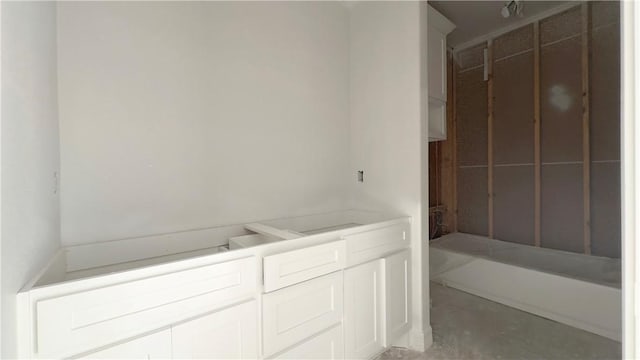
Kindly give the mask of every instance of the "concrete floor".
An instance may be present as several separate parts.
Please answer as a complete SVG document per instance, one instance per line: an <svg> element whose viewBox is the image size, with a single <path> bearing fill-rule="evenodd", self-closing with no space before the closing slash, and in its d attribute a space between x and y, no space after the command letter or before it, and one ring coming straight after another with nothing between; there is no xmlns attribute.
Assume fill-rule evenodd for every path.
<svg viewBox="0 0 640 360"><path fill-rule="evenodd" d="M424 353L397 348L393 348L379 356L378 360L402 359L406 360L441 359L607 359L620 359L622 355L621 344L612 340L490 301L485 299L431 282L431 296L432 300L431 319L433 331L434 344Z"/></svg>

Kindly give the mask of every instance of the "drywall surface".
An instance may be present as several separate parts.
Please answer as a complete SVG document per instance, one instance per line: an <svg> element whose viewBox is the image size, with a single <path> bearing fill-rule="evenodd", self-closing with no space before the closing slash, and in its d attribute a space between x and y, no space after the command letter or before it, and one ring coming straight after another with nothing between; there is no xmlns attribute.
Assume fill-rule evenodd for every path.
<svg viewBox="0 0 640 360"><path fill-rule="evenodd" d="M21 287L33 277L60 245L59 232L59 203L54 176L59 167L56 67L56 11L54 3L40 2L2 2L2 9L2 115L1 137L2 207L1 261L2 307L2 358L16 357L16 332L15 295Z"/></svg>
<svg viewBox="0 0 640 360"><path fill-rule="evenodd" d="M422 125L427 123L421 117L421 100L427 97L421 91L421 63L427 64L419 39L426 34L426 23L420 24L421 13L426 17L426 13L417 2L362 2L354 5L350 11L350 110L351 114L350 143L351 205L356 208L377 209L390 209L413 217L412 230L412 285L413 327L411 339L413 347L429 346L431 339L428 310L428 247L422 247L427 241L428 234L422 220L426 221L427 207L428 178L426 148L428 144ZM359 169L364 171L364 182L357 182L356 173Z"/></svg>
<svg viewBox="0 0 640 360"><path fill-rule="evenodd" d="M344 209L347 183L349 118L348 8L334 2L143 2L71 2L58 4L58 26L62 204L62 242L67 245L155 234Z"/></svg>

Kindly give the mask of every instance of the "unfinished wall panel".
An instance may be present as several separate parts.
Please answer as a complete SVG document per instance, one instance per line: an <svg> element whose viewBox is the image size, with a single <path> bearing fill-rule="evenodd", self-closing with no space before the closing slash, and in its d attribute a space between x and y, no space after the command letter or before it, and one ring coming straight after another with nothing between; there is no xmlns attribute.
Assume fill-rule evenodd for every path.
<svg viewBox="0 0 640 360"><path fill-rule="evenodd" d="M603 163L594 162L591 166L591 207L592 255L605 256L615 258L620 258L621 252L621 230L620 177L620 166L619 162Z"/></svg>
<svg viewBox="0 0 640 360"><path fill-rule="evenodd" d="M483 167L466 167L458 168L457 182L458 204L458 231L466 233L488 236L488 215L487 180L487 166Z"/></svg>
<svg viewBox="0 0 640 360"><path fill-rule="evenodd" d="M583 176L581 163L572 165L543 165L541 173L542 192L541 207L541 246L556 249L583 253L583 201L582 182Z"/></svg>
<svg viewBox="0 0 640 360"><path fill-rule="evenodd" d="M591 21L592 27L596 28L605 25L618 24L619 26L620 20L620 1L594 1L589 3L592 7L592 14Z"/></svg>
<svg viewBox="0 0 640 360"><path fill-rule="evenodd" d="M464 51L458 54L458 70L456 74L456 118L455 123L456 127L457 193L456 197L457 205L457 225L458 231L488 236L488 210L487 177L488 171L487 164L488 158L487 138L488 134L487 117L488 106L487 101L487 84L483 78L483 51L486 46L482 45Z"/></svg>
<svg viewBox="0 0 640 360"><path fill-rule="evenodd" d="M620 35L619 24L613 24L593 29L591 41L592 49L590 66L591 98L591 160L620 160L620 154Z"/></svg>
<svg viewBox="0 0 640 360"><path fill-rule="evenodd" d="M457 117L456 121L457 143L457 156L458 166L481 165L487 165L487 87L486 83L483 79L483 70L481 68L470 70L462 70L458 73L456 86L457 92Z"/></svg>
<svg viewBox="0 0 640 360"><path fill-rule="evenodd" d="M619 2L592 2L591 38L590 79L591 104L590 108L591 160L591 208L592 254L602 256L619 258L621 254L621 232L620 155L620 49Z"/></svg>
<svg viewBox="0 0 640 360"><path fill-rule="evenodd" d="M494 53L494 59L499 60L509 56L530 50L533 48L533 25L527 25L500 36L493 41Z"/></svg>
<svg viewBox="0 0 640 360"><path fill-rule="evenodd" d="M534 169L532 165L524 166L498 166L494 168L494 234L496 239L520 243L534 246Z"/></svg>
<svg viewBox="0 0 640 360"><path fill-rule="evenodd" d="M494 85L494 107L493 138L494 164L512 164L533 163L534 135L533 82L533 51L524 53L495 61L493 69ZM497 40L494 44L496 52L500 48Z"/></svg>
<svg viewBox="0 0 640 360"><path fill-rule="evenodd" d="M469 69L478 67L483 65L484 59L484 49L486 48L486 44L481 44L462 51L457 54L457 63L459 71L469 70Z"/></svg>
<svg viewBox="0 0 640 360"><path fill-rule="evenodd" d="M554 162L582 161L583 157L582 142L582 105L581 48L581 38L574 38L541 47L540 72L541 100L541 159L543 163Z"/></svg>
<svg viewBox="0 0 640 360"><path fill-rule="evenodd" d="M544 45L562 40L574 36L578 36L581 32L581 10L579 5L566 11L540 21L540 37L541 45Z"/></svg>

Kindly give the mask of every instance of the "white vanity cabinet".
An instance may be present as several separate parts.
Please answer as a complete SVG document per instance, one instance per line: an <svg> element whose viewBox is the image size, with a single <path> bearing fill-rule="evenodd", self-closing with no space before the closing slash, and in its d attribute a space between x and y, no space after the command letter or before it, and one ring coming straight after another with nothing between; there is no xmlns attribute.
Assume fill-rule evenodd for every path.
<svg viewBox="0 0 640 360"><path fill-rule="evenodd" d="M410 258L411 254L409 248L402 251L385 257L381 260L382 270L385 279L383 283L384 289L385 319L384 317L385 331L385 346L391 346L403 335L409 331L411 326L410 316L411 306L411 269Z"/></svg>
<svg viewBox="0 0 640 360"><path fill-rule="evenodd" d="M345 359L343 340L343 329L342 325L337 325L309 339L305 340L299 344L277 355L272 359L286 359L295 360L306 359L329 360Z"/></svg>
<svg viewBox="0 0 640 360"><path fill-rule="evenodd" d="M428 120L429 124L428 129L428 135L429 141L433 141L446 140L447 135L446 130L447 77L447 54L446 37L456 26L447 19L430 5L428 5L428 92Z"/></svg>
<svg viewBox="0 0 640 360"><path fill-rule="evenodd" d="M177 359L254 359L258 357L258 338L256 301L251 301L200 317L171 327L171 333L172 358Z"/></svg>
<svg viewBox="0 0 640 360"><path fill-rule="evenodd" d="M297 238L268 241L261 245L230 251L206 249L189 254L181 253L178 259L170 254L167 262L150 263L146 260L125 264L115 261L113 265L78 270L78 264L87 262L86 258L69 258L76 251L61 251L62 258L56 258L37 280L18 295L19 358L158 359L333 359L372 358L409 332L409 288L410 218L404 217L386 219L375 214L356 212L351 216L335 215L281 222L287 227L260 226L260 231L292 227ZM98 251L108 246L110 252L129 257L127 243L97 245ZM241 234L243 230L234 228L224 234ZM66 267L66 273L53 273Z"/></svg>
<svg viewBox="0 0 640 360"><path fill-rule="evenodd" d="M124 342L120 344L109 347L105 349L74 358L91 359L128 359L145 360L166 359L171 358L172 354L171 343L171 329L166 329L161 331Z"/></svg>
<svg viewBox="0 0 640 360"><path fill-rule="evenodd" d="M387 347L393 345L400 337L408 332L410 328L410 250L404 250L364 264L345 270L345 317L344 321L345 335L345 357L349 359L368 359L378 354Z"/></svg>
<svg viewBox="0 0 640 360"><path fill-rule="evenodd" d="M370 262L345 270L345 314L344 318L345 336L345 358L350 359L368 359L381 352L385 346L383 339L384 333L384 302L383 286L384 276L382 272L381 260L375 260Z"/></svg>

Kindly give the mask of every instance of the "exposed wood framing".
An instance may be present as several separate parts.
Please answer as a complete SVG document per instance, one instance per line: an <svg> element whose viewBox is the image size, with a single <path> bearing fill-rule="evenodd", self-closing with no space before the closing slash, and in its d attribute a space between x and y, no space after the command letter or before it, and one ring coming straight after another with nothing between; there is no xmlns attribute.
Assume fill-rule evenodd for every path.
<svg viewBox="0 0 640 360"><path fill-rule="evenodd" d="M533 24L534 34L533 40L534 42L534 243L536 247L541 247L541 126L540 103L540 49L539 22L537 21Z"/></svg>
<svg viewBox="0 0 640 360"><path fill-rule="evenodd" d="M589 4L586 2L581 5L582 21L582 62L582 106L583 114L582 118L583 136L583 187L584 249L584 254L591 254L591 230L590 226L591 222L590 199L590 131L589 105L590 103L589 92L589 33L590 21Z"/></svg>
<svg viewBox="0 0 640 360"><path fill-rule="evenodd" d="M488 136L487 140L488 144L487 162L488 170L488 182L487 180L488 187L487 191L488 197L488 238L494 238L494 213L493 209L494 207L493 178L493 124L494 112L493 105L494 101L493 88L493 45L492 40L489 40L487 44L488 48L487 64L488 68L488 80L487 84L488 94L488 117L487 130Z"/></svg>

